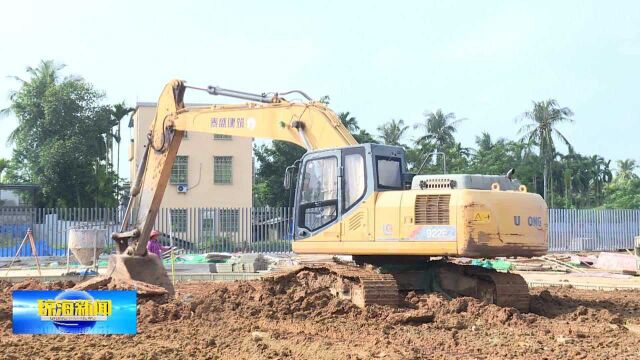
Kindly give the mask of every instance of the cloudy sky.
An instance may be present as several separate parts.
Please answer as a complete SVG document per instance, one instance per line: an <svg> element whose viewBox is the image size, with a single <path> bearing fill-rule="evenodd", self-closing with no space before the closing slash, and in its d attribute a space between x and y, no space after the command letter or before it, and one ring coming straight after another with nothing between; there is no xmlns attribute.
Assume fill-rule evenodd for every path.
<svg viewBox="0 0 640 360"><path fill-rule="evenodd" d="M460 125L458 138L465 146L472 146L475 136L484 130L496 137L516 138L520 125L514 120L536 100L552 98L575 111L575 123L560 128L580 153L599 154L611 159L640 158L640 1L459 1L453 2L428 1L200 1L19 1L0 3L0 49L0 108L8 107L7 93L19 85L8 75L25 76L25 66L36 66L41 59L52 59L67 66L63 73L80 75L107 93L107 101L134 105L138 101L155 101L165 82L173 78L183 78L193 85L213 85L254 92L302 89L316 98L329 94L334 111L350 111L365 129L374 132L378 125L395 117L411 124L421 120L424 112L440 108L467 120ZM0 119L0 157L9 157L12 151L6 144L6 136L16 125L14 117ZM189 102L216 102L225 101L198 94L186 97ZM128 167L122 166L123 177Z"/></svg>

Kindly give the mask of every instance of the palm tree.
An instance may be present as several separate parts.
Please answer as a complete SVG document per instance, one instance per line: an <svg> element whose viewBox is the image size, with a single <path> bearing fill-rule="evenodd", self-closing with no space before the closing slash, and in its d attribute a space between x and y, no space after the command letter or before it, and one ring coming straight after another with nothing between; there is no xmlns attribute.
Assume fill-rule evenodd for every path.
<svg viewBox="0 0 640 360"><path fill-rule="evenodd" d="M478 151L491 151L494 146L491 136L488 132L482 132L481 136L476 136L475 141L478 146Z"/></svg>
<svg viewBox="0 0 640 360"><path fill-rule="evenodd" d="M409 126L405 126L404 120L401 119L399 120L392 119L391 121L383 124L377 128L377 129L380 134L379 138L381 139L384 144L391 145L400 146L402 138L407 130L408 130Z"/></svg>
<svg viewBox="0 0 640 360"><path fill-rule="evenodd" d="M618 160L617 163L618 168L616 180L626 181L638 178L638 175L634 172L638 167L635 160L631 159L624 160Z"/></svg>
<svg viewBox="0 0 640 360"><path fill-rule="evenodd" d="M612 178L612 174L610 168L611 159L607 161L602 157L597 155L593 155L590 159L591 170L591 182L593 186L594 194L594 198L597 206L601 204L603 189L604 191L604 184L611 182Z"/></svg>
<svg viewBox="0 0 640 360"><path fill-rule="evenodd" d="M353 133L357 133L360 129L360 128L355 117L354 116L350 116L350 112L342 112L338 114L338 116L344 126L353 134Z"/></svg>
<svg viewBox="0 0 640 360"><path fill-rule="evenodd" d="M414 128L424 130L425 134L417 139L416 142L432 142L436 147L436 151L442 151L446 146L455 144L455 140L454 135L457 125L465 119L456 119L455 113L444 113L439 108L436 112L424 113L425 118L423 122L414 125Z"/></svg>
<svg viewBox="0 0 640 360"><path fill-rule="evenodd" d="M58 82L60 70L64 68L65 64L58 64L51 60L41 60L39 66L35 68L28 66L25 71L33 77L28 81L35 86L34 91L38 98L42 98L47 90L53 86ZM45 118L44 110L44 106L37 106L37 112L24 118L9 135L7 139L7 144L13 144L22 135L28 135L26 133L38 128L39 126L38 122ZM0 116L7 116L16 109L10 107L0 110ZM17 91L9 91L9 100L14 100L17 95ZM24 85L27 81L17 76L10 76Z"/></svg>
<svg viewBox="0 0 640 360"><path fill-rule="evenodd" d="M121 120L128 115L136 109L130 107L126 107L124 102L121 102L112 106L111 112L112 124L117 122L117 128L115 132L110 131L112 139L116 141L117 147L117 161L116 172L119 177L120 144L121 138ZM113 146L111 146L111 163L113 166Z"/></svg>
<svg viewBox="0 0 640 360"><path fill-rule="evenodd" d="M557 125L563 122L574 122L570 117L573 116L573 112L567 107L560 107L557 101L553 99L543 101L533 102L533 109L522 114L519 121L530 121L521 127L519 134L523 135L520 141L530 144L535 144L539 149L539 153L543 163L543 196L546 201L548 193L549 169L551 161L556 153L554 139L559 139L571 149L571 145L564 135L556 129Z"/></svg>

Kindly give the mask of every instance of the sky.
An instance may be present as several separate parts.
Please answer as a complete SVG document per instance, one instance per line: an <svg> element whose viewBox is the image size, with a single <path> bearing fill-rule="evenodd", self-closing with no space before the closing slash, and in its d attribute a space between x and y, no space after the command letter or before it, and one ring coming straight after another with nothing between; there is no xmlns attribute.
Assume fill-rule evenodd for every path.
<svg viewBox="0 0 640 360"><path fill-rule="evenodd" d="M335 112L350 111L364 128L375 134L377 126L391 119L402 119L410 125L422 121L424 112L440 109L466 119L460 124L456 137L465 146L473 146L475 137L485 130L495 137L519 138L517 118L536 101L552 98L575 112L574 123L558 127L579 153L600 155L613 160L632 158L640 162L640 2L634 1L391 1L63 1L1 1L0 42L0 109L9 107L8 92L20 85L8 76L26 76L25 67L37 65L41 59L51 59L66 65L63 74L78 74L107 94L106 103L155 101L167 80L180 77L192 85L212 85L252 92L264 92L302 89L316 99L328 94ZM16 119L11 116L0 119L0 157L12 156L5 137L16 127ZM186 102L226 102L205 94L187 93ZM121 156L121 176L127 177L126 150L124 146ZM418 136L418 131L412 129L406 141Z"/></svg>

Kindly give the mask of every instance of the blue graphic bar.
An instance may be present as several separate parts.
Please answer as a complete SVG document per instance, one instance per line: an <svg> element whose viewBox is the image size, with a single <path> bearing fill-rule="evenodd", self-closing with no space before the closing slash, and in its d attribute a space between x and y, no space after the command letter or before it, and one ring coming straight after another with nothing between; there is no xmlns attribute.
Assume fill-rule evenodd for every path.
<svg viewBox="0 0 640 360"><path fill-rule="evenodd" d="M27 290L17 290L12 292L13 308L13 334L137 334L137 320L136 316L137 306L137 291L121 291L117 290L95 291L66 290L50 291Z"/></svg>

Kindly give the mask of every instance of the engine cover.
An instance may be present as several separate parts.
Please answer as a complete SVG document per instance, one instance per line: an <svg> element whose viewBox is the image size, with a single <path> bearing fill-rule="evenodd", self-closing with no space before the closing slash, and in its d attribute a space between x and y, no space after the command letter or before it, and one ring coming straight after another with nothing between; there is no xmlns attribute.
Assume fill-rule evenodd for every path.
<svg viewBox="0 0 640 360"><path fill-rule="evenodd" d="M510 180L504 175L490 175L468 174L443 174L441 175L417 175L413 177L411 189L414 190L441 189L464 189L487 190L491 190L494 183L499 185L500 190L508 190L519 191L521 184L518 180Z"/></svg>

